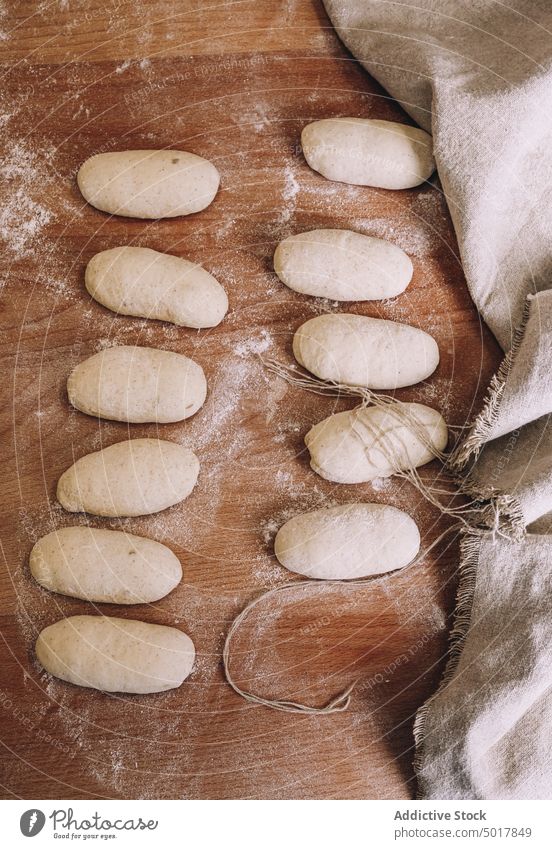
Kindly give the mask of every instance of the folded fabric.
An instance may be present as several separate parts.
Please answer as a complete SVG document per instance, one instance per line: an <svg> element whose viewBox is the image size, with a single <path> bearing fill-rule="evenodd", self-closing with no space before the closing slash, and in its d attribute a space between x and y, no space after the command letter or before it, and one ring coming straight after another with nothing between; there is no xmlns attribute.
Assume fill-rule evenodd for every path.
<svg viewBox="0 0 552 849"><path fill-rule="evenodd" d="M491 531L480 534L467 534L462 543L462 561L457 618L459 625L454 634L449 665L439 690L417 714L417 732L424 731L415 757L420 794L427 799L550 799L550 718L552 714L552 618L550 614L550 596L552 589L552 536L528 534L521 543L494 537ZM461 623L464 617L470 618L467 633Z"/></svg>
<svg viewBox="0 0 552 849"><path fill-rule="evenodd" d="M552 5L546 0L515 0L507 5L467 0L325 0L326 9L339 35L354 55L420 125L432 133L438 173L454 224L468 286L476 306L507 355L491 384L486 404L450 461L465 490L482 501L479 521L491 531L469 535L462 548L461 580L451 658L443 686L418 713L416 725L416 765L421 793L428 798L552 798L552 771L545 755L552 732L552 697L545 695L550 685L550 636L547 621L552 619L549 585L552 536L526 534L526 528L548 531L552 506L552 108Z"/></svg>

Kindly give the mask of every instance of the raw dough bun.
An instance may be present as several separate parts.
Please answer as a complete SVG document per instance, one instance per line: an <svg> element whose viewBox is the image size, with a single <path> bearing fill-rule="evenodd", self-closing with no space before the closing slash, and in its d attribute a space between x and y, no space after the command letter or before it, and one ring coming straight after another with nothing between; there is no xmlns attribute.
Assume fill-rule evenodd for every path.
<svg viewBox="0 0 552 849"><path fill-rule="evenodd" d="M68 378L67 387L69 400L74 407L88 414L108 419L133 423L156 422L161 423L176 422L190 417L204 404L207 386L203 370L197 363L180 354L151 348L132 346L119 346L105 349L78 364Z"/></svg>
<svg viewBox="0 0 552 849"><path fill-rule="evenodd" d="M219 325L228 310L228 299L225 291L215 278L201 266L184 259L142 247L122 246L100 252L90 259L85 274L85 285L90 295L101 304L119 314L168 321L177 325L200 329Z"/></svg>
<svg viewBox="0 0 552 849"><path fill-rule="evenodd" d="M422 129L403 124L383 120L352 118L334 118L313 122L303 129L301 137L303 152L310 167L330 180L387 189L404 189L417 186L429 179L435 168L431 136Z"/></svg>
<svg viewBox="0 0 552 849"><path fill-rule="evenodd" d="M314 426L306 435L305 442L311 456L311 466L321 477L334 482L347 484L368 482L376 478L390 477L395 471L421 466L434 459L435 455L423 442L412 428L404 421L393 407L377 407L371 406L333 414ZM424 431L428 442L439 452L445 449L448 437L447 426L441 415L435 409L416 403L404 403L400 405L402 413L412 417Z"/></svg>
<svg viewBox="0 0 552 849"><path fill-rule="evenodd" d="M176 443L155 439L142 438L120 442L80 458L60 477L57 488L57 497L62 506L70 512L85 512L108 517L148 515L165 509L185 499L195 486L199 471L199 463L194 453L188 448Z"/></svg>
<svg viewBox="0 0 552 849"><path fill-rule="evenodd" d="M195 654L193 641L181 631L171 627L149 624L141 621L99 616L78 615L63 619L43 630L36 641L36 652L39 662L50 674L74 684L104 691L144 694L168 690L180 686L192 670Z"/></svg>
<svg viewBox="0 0 552 849"><path fill-rule="evenodd" d="M182 577L182 570L179 560L170 549L156 541L121 531L76 526L59 529L39 539L30 553L30 570L36 581L48 590L89 601L122 604L150 603L163 598L177 586Z"/></svg>
<svg viewBox="0 0 552 849"><path fill-rule="evenodd" d="M304 294L339 301L375 300L395 297L404 291L412 278L413 266L407 254L395 245L387 241L347 230L321 229L302 233L288 237L277 246L274 256L274 270L283 283L295 291Z"/></svg>
<svg viewBox="0 0 552 849"><path fill-rule="evenodd" d="M301 365L321 379L349 385L363 386L376 390L390 390L415 384L425 379L434 372L439 362L439 349L433 337L419 329L408 325L386 320L342 313L321 315L307 321L295 333L293 341L294 356Z"/></svg>
<svg viewBox="0 0 552 849"><path fill-rule="evenodd" d="M416 523L409 515L389 505L365 503L356 503L321 509L295 516L281 527L276 536L274 547L276 556L283 566L295 572L311 578L337 580L358 578L392 571L400 568L412 561L419 551L420 537Z"/></svg>
<svg viewBox="0 0 552 849"><path fill-rule="evenodd" d="M84 198L94 207L110 214L147 219L156 219L186 215L200 211L207 207L215 197L220 183L220 176L214 165L206 159L188 152L176 150L131 150L96 154L84 162L77 175L77 183Z"/></svg>

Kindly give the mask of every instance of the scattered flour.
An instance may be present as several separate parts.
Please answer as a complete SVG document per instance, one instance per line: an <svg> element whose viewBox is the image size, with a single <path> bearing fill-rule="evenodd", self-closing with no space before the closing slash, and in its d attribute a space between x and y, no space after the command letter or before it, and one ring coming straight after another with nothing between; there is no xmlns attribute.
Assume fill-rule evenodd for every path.
<svg viewBox="0 0 552 849"><path fill-rule="evenodd" d="M391 482L391 478L376 478L371 481L371 485L372 489L376 492L380 492L384 491L389 488Z"/></svg>
<svg viewBox="0 0 552 849"><path fill-rule="evenodd" d="M282 209L275 222L275 231L279 241L289 235L286 229L295 212L297 204L297 199L300 189L300 185L296 175L294 165L288 164L283 168L284 185L282 191Z"/></svg>
<svg viewBox="0 0 552 849"><path fill-rule="evenodd" d="M125 72L131 65L132 64L131 60L125 60L119 65L115 68L115 73L117 74L121 74Z"/></svg>
<svg viewBox="0 0 552 849"><path fill-rule="evenodd" d="M242 358L256 354L260 354L266 352L273 344L273 340L270 334L266 329L262 329L258 337L253 339L247 340L238 344L234 349L234 351L238 356Z"/></svg>
<svg viewBox="0 0 552 849"><path fill-rule="evenodd" d="M9 251L19 259L24 257L33 252L36 246L36 240L44 227L53 219L53 213L42 204L32 199L22 188L16 190L9 202L0 212L0 237Z"/></svg>
<svg viewBox="0 0 552 849"><path fill-rule="evenodd" d="M290 572L283 567L276 561L274 557L270 558L259 556L258 561L259 565L254 569L253 574L256 582L264 588L269 589L280 584L290 581L293 577Z"/></svg>

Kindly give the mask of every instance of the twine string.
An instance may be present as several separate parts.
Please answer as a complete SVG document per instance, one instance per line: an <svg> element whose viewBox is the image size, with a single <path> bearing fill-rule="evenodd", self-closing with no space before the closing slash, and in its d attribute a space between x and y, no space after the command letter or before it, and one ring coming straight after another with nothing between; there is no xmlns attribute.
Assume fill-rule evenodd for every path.
<svg viewBox="0 0 552 849"><path fill-rule="evenodd" d="M371 405L381 408L392 408L393 416L415 430L416 434L425 445L430 448L436 457L444 462L448 460L449 454L445 452L437 451L434 445L429 441L425 430L417 417L410 412L410 404L390 395L376 392L366 387L341 383L333 380L323 380L307 372L279 361L273 358L268 358L258 354L259 359L264 367L290 384L296 386L312 393L328 397L338 397L343 396L361 398L360 408L366 408ZM463 431L470 426L464 425L457 426L446 423L448 431Z"/></svg>
<svg viewBox="0 0 552 849"><path fill-rule="evenodd" d="M426 429L418 417L412 413L409 405L391 396L375 392L365 387L348 385L333 381L325 381L271 358L259 356L265 368L293 385L319 395L334 397L344 396L361 398L361 403L352 412L359 413L371 406L386 410L397 423L409 429L428 452L435 458L446 464L449 458L449 453L439 450L429 437ZM464 517L468 516L473 517L479 506L479 501L472 499L466 504L453 507L444 504L437 496L442 495L454 496L455 493L425 483L417 470L412 464L404 468L400 450L402 445L404 458L409 462L409 453L396 428L386 432L363 419L361 428L368 433L372 441L380 446L393 470L392 474L410 482L430 504L443 514L460 519L466 527L470 524ZM363 444L367 443L366 435L361 434L358 423L353 422L352 430ZM445 472L442 480L455 487L455 479Z"/></svg>
<svg viewBox="0 0 552 849"><path fill-rule="evenodd" d="M465 517L474 515L480 503L472 499L466 504L453 507L443 503L438 496L455 494L439 487L427 485L411 462L408 447L395 426L385 431L364 420L359 424L358 413L371 406L388 411L399 426L404 426L413 434L432 456L446 464L450 455L446 452L438 449L428 436L427 430L417 416L413 414L409 405L391 396L375 392L365 387L348 385L333 381L324 381L278 361L258 355L265 368L293 385L319 395L334 397L344 396L360 398L360 404L354 410L353 431L369 452L376 444L392 469L392 474L410 482L428 502L446 516L456 519L456 523L451 525L437 537L429 547L406 566L394 573L403 572L417 564L451 532L473 527ZM232 623L227 634L222 655L224 672L228 683L236 693L249 702L262 705L280 711L313 715L326 715L346 710L350 704L352 693L360 678L356 678L351 684L319 708L289 699L269 699L242 688L235 682L230 669L232 641L238 630L252 610L263 601L289 590L300 592L311 586L363 586L388 578L389 573L359 579L322 581L314 579L299 582L289 582L267 591L250 601ZM445 480L453 485L456 481L445 473Z"/></svg>
<svg viewBox="0 0 552 849"><path fill-rule="evenodd" d="M266 698L240 687L236 682L230 670L232 641L241 625L256 606L268 599L288 590L301 591L313 586L364 586L389 578L390 572L383 575L377 575L359 579L343 580L322 580L310 579L305 581L285 583L263 593L250 601L232 622L226 637L222 655L224 673L228 684L239 696L252 703L259 704L278 711L314 715L327 715L347 710L350 704L351 696L361 677L357 677L345 689L334 696L323 706L317 707L288 699L274 699ZM450 533L461 529L461 523L450 526L438 536L429 547L406 566L392 573L391 577L414 567Z"/></svg>

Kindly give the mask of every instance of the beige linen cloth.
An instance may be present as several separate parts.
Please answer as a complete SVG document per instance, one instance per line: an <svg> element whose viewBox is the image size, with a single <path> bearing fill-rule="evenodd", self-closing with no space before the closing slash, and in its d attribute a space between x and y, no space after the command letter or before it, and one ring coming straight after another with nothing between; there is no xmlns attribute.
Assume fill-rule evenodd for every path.
<svg viewBox="0 0 552 849"><path fill-rule="evenodd" d="M325 0L326 9L341 39L362 64L433 138L438 172L455 227L468 286L476 306L507 355L492 383L485 406L450 461L464 488L483 501L478 527L463 537L460 584L448 666L438 692L418 711L415 727L417 772L420 796L430 799L552 798L552 534L552 456L552 205L552 2L548 0Z"/></svg>

